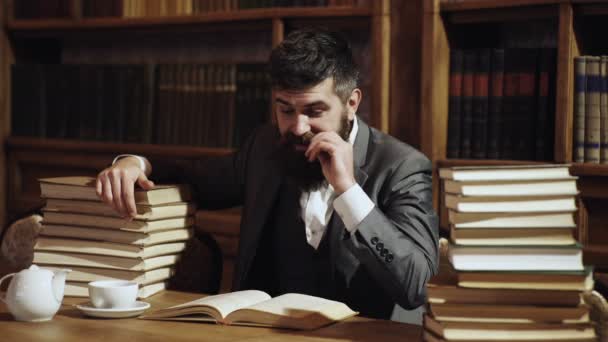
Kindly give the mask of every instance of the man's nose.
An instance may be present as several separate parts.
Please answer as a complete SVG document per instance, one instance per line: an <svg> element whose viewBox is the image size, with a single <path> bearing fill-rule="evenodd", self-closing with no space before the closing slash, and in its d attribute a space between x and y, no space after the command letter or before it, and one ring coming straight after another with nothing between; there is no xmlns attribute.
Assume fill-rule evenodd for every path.
<svg viewBox="0 0 608 342"><path fill-rule="evenodd" d="M308 120L308 116L306 115L298 114L296 118L291 130L294 135L299 136L300 136L309 131L310 131L310 126Z"/></svg>

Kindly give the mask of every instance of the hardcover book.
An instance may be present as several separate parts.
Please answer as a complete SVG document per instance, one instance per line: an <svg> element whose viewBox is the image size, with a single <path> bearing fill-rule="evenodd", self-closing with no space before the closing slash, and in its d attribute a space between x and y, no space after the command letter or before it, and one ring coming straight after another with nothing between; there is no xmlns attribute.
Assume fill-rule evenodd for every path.
<svg viewBox="0 0 608 342"><path fill-rule="evenodd" d="M66 177L46 178L40 179L41 195L44 198L74 199L85 200L101 201L96 193L95 184L96 179L92 177L77 176L73 177ZM189 188L183 185L158 185L150 190L136 189L134 194L136 204L144 204L153 205L189 201L191 197Z"/></svg>

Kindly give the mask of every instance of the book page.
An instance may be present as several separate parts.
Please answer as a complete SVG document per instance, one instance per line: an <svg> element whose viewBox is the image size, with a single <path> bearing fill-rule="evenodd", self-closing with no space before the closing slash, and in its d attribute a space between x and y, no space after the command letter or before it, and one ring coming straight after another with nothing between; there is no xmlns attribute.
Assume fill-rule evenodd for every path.
<svg viewBox="0 0 608 342"><path fill-rule="evenodd" d="M314 313L320 313L328 318L332 320L340 320L357 314L343 303L318 297L300 294L288 293L251 306L245 309L250 310L265 312L281 316L286 316L294 318L298 318L308 316Z"/></svg>
<svg viewBox="0 0 608 342"><path fill-rule="evenodd" d="M256 290L247 290L243 291L239 291L235 292L209 296L189 302L171 307L164 310L178 309L187 307L206 306L213 307L220 313L222 318L224 318L231 312L235 310L253 305L267 300L271 298L269 295L264 292Z"/></svg>

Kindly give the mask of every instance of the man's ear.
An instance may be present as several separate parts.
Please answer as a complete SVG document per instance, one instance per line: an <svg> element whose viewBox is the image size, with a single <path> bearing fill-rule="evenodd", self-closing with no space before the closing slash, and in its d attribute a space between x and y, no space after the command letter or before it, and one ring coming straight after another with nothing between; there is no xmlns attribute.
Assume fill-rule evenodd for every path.
<svg viewBox="0 0 608 342"><path fill-rule="evenodd" d="M351 93L351 94L346 104L348 112L348 116L349 120L353 120L356 113L359 105L361 102L362 97L362 93L360 89L359 88L355 88Z"/></svg>

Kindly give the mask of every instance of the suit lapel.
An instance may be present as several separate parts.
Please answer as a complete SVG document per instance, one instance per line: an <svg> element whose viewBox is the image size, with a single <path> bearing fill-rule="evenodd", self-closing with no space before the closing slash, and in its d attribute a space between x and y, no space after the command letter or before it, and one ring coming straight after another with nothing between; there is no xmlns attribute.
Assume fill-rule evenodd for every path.
<svg viewBox="0 0 608 342"><path fill-rule="evenodd" d="M256 251L265 224L270 216L284 178L284 174L283 169L277 160L274 153L274 147L268 154L252 162L257 166L257 170L256 174L258 179L252 187L248 191L241 223L241 229L239 241L239 255L235 270L235 276L233 280L233 289L237 290L243 286L242 282L248 273Z"/></svg>

